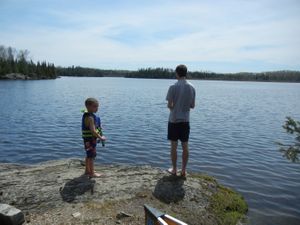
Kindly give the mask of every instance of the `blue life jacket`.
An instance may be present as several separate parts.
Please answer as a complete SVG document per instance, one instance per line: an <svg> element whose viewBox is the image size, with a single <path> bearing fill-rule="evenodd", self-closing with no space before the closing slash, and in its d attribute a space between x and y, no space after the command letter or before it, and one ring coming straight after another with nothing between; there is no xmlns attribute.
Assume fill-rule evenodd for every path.
<svg viewBox="0 0 300 225"><path fill-rule="evenodd" d="M83 139L89 139L94 137L94 136L88 126L85 125L85 119L90 116L92 116L94 120L94 124L97 132L102 136L101 123L101 118L92 113L84 112L83 116L82 117L82 135Z"/></svg>

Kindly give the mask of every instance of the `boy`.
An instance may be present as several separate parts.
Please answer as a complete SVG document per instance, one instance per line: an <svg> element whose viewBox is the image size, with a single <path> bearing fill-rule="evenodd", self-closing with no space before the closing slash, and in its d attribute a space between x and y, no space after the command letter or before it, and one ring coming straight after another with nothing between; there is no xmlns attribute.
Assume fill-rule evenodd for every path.
<svg viewBox="0 0 300 225"><path fill-rule="evenodd" d="M181 176L186 177L186 168L188 160L189 152L188 148L188 144L190 129L189 118L190 120L190 109L193 109L195 106L195 90L192 84L186 80L187 72L187 67L184 65L178 65L176 68L176 79L178 80L175 84L170 86L166 99L168 102L167 106L170 110L169 120L168 127L168 138L171 143L171 153L172 167L167 171L173 175L177 175L177 150L178 140L182 141L181 142L183 152L182 153L182 165Z"/></svg>
<svg viewBox="0 0 300 225"><path fill-rule="evenodd" d="M82 119L82 135L84 142L84 146L86 151L85 168L85 174L89 176L90 177L99 177L102 175L97 173L94 170L94 160L96 156L96 151L97 139L102 140L100 141L105 141L105 137L100 135L101 124L100 119L101 118L97 117L94 113L98 112L99 102L94 98L90 98L86 99L85 104L87 110L88 111L83 114Z"/></svg>

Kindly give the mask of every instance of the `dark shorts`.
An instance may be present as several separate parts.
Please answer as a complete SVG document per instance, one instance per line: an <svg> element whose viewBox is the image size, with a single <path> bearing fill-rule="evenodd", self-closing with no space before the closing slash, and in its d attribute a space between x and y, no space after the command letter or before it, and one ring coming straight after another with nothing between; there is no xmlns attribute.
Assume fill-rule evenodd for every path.
<svg viewBox="0 0 300 225"><path fill-rule="evenodd" d="M96 155L96 151L97 139L95 138L91 138L93 139L85 139L84 142L84 146L86 153L86 157L89 158L95 158L97 154Z"/></svg>
<svg viewBox="0 0 300 225"><path fill-rule="evenodd" d="M174 141L178 141L179 140L182 142L188 142L189 138L190 131L190 127L189 122L185 122L173 123L169 122L168 125L168 140Z"/></svg>

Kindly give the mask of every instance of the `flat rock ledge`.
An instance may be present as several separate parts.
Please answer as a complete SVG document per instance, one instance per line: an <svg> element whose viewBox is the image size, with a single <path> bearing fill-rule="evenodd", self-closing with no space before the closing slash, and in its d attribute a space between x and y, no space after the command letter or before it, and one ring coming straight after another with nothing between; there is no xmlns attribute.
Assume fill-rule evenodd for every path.
<svg viewBox="0 0 300 225"><path fill-rule="evenodd" d="M191 225L234 224L241 223L247 211L247 205L241 196L235 192L218 184L213 178L202 174L189 174L186 179L172 176L161 169L145 166L96 165L95 169L105 177L90 179L83 174L84 168L81 164L79 159L68 159L70 160L51 161L32 166L8 164L0 164L0 203L11 205L22 211L25 216L26 224L35 224L40 225L49 224L101 224L105 225L118 224L144 225L144 212L143 205L148 204Z"/></svg>

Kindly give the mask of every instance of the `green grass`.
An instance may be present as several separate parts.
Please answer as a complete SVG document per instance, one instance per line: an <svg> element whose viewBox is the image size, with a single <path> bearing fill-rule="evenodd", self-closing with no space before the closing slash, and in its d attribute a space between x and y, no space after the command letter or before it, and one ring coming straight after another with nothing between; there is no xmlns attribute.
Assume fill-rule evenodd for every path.
<svg viewBox="0 0 300 225"><path fill-rule="evenodd" d="M203 174L193 173L189 175L193 178L197 178L213 183L217 184L217 182L214 177L210 176L206 174Z"/></svg>
<svg viewBox="0 0 300 225"><path fill-rule="evenodd" d="M243 197L239 194L228 188L218 185L217 190L217 192L212 195L210 200L211 200L210 206L209 210L215 214L218 218L219 224L226 225L236 225L238 221L244 219L246 212L247 214L248 208L247 204L245 201Z"/></svg>
<svg viewBox="0 0 300 225"><path fill-rule="evenodd" d="M210 191L214 193L212 195L208 196L210 204L209 206L209 210L217 219L219 225L236 225L239 220L243 221L248 210L247 204L242 195L228 188L218 184L218 183L214 177L204 174L200 174L194 173L196 174L190 174L191 178L199 178L203 188ZM216 190L210 189L215 186ZM207 184L213 185L211 186Z"/></svg>

